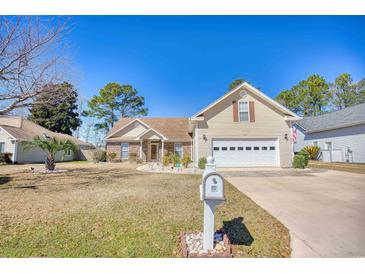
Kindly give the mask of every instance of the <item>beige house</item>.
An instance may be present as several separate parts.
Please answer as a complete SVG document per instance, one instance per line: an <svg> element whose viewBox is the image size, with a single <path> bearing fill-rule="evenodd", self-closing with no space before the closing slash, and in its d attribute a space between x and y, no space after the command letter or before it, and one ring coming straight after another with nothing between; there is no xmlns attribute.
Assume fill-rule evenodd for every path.
<svg viewBox="0 0 365 274"><path fill-rule="evenodd" d="M190 118L123 118L118 121L108 134L106 138L107 150L116 152L120 159L128 159L132 153L144 161L161 161L163 155L170 153L175 153L181 156L187 153L193 160L194 165L198 164L199 158L212 155L218 167L274 166L286 167L291 166L293 151L291 139L291 130L292 122L300 120L300 117L267 96L256 88L245 82L235 88Z"/></svg>
<svg viewBox="0 0 365 274"><path fill-rule="evenodd" d="M61 152L56 155L56 161L86 160L90 158L90 153L95 147L91 144L83 141L69 135L53 132L21 117L4 115L0 117L0 153L12 153L12 161L15 163L39 163L44 162L46 155L41 149L24 150L23 148L22 141L29 141L38 136L43 137L47 136L54 137L61 139L68 139L74 142L78 147L78 151L75 153L68 151L65 153Z"/></svg>

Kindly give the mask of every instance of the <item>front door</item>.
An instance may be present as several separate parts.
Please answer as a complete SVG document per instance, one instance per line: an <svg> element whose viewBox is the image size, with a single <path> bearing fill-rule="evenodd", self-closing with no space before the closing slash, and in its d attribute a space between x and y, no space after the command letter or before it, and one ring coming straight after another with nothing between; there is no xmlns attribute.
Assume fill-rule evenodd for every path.
<svg viewBox="0 0 365 274"><path fill-rule="evenodd" d="M152 143L151 146L151 161L157 161L158 159L158 144L154 143Z"/></svg>

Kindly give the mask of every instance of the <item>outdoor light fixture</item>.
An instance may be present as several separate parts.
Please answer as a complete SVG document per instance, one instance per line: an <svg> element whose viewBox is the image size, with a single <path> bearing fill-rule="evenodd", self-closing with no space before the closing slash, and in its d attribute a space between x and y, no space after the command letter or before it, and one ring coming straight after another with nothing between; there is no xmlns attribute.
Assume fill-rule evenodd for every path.
<svg viewBox="0 0 365 274"><path fill-rule="evenodd" d="M288 138L288 134L286 132L284 136L285 140L286 140L290 139Z"/></svg>
<svg viewBox="0 0 365 274"><path fill-rule="evenodd" d="M208 139L204 133L203 136L202 136L204 141L207 141Z"/></svg>

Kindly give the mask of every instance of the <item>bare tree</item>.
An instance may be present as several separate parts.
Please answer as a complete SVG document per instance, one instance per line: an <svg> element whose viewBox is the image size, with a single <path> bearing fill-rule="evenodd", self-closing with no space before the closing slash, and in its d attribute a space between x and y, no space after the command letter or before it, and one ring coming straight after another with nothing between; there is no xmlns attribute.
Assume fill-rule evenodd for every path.
<svg viewBox="0 0 365 274"><path fill-rule="evenodd" d="M6 114L13 110L30 106L32 99L42 91L42 87L46 86L60 80L60 75L63 59L62 50L64 46L63 35L66 30L66 21L58 17L14 16L6 17L1 15L0 20L0 114Z"/></svg>

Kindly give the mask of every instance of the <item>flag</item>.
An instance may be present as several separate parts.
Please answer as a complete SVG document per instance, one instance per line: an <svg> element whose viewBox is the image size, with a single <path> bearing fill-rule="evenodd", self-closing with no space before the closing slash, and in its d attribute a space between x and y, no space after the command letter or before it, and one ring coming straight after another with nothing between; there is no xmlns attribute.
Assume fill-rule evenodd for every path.
<svg viewBox="0 0 365 274"><path fill-rule="evenodd" d="M291 138L293 142L296 142L297 138L297 129L294 127L292 127L292 134Z"/></svg>

